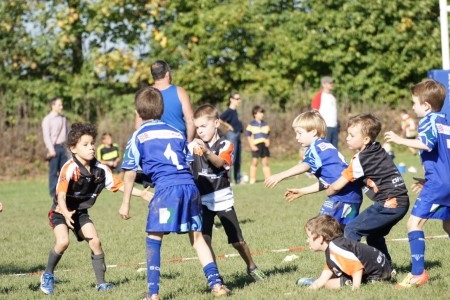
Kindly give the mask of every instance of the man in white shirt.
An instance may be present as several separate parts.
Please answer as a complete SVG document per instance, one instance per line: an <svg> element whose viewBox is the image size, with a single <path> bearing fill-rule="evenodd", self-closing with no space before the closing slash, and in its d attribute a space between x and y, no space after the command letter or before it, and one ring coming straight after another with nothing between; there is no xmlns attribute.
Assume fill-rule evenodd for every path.
<svg viewBox="0 0 450 300"><path fill-rule="evenodd" d="M313 96L311 106L313 110L318 110L321 115L324 119L326 123L327 127L327 134L326 139L338 149L339 127L337 112L337 102L335 97L333 96L332 91L334 88L334 82L333 78L328 76L321 77L321 83L322 89Z"/></svg>

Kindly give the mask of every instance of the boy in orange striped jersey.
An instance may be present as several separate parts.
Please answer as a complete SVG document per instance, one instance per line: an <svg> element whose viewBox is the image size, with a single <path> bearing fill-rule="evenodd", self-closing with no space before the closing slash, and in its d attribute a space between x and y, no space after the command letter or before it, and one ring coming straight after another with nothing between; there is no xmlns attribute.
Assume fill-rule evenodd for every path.
<svg viewBox="0 0 450 300"><path fill-rule="evenodd" d="M312 251L321 251L325 252L326 260L326 265L319 278L314 281L309 287L309 289L318 289L323 287L333 289L339 288L346 285L351 285L353 290L358 289L362 283L369 283L375 281L389 281L393 270L390 263L382 252L373 247L343 237L343 233L340 225L337 220L328 215L319 215L307 221L305 228L308 238L307 240Z"/></svg>

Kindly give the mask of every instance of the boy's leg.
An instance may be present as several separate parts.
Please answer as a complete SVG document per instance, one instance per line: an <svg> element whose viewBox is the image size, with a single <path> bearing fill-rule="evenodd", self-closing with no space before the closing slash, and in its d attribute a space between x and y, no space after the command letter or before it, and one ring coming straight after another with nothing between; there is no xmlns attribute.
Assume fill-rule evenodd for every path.
<svg viewBox="0 0 450 300"><path fill-rule="evenodd" d="M443 223L443 227L444 231L449 235L450 238L450 219L448 220L444 220Z"/></svg>
<svg viewBox="0 0 450 300"><path fill-rule="evenodd" d="M258 157L253 157L251 162L250 171L250 176L249 180L250 184L254 184L256 182L256 178L258 162Z"/></svg>
<svg viewBox="0 0 450 300"><path fill-rule="evenodd" d="M196 251L203 269L205 276L207 279L209 288L212 289L217 284L223 285L223 283L221 278L216 264L213 260L213 258L208 246L205 241L203 237L201 232L195 231L190 231L189 234L190 240L192 245Z"/></svg>
<svg viewBox="0 0 450 300"><path fill-rule="evenodd" d="M390 258L385 241L384 236L388 234L392 227L401 220L408 210L408 207L398 208L385 208L375 203L362 212L352 221L346 225L344 232L344 236L353 240L360 241L363 236L367 236L367 243L384 253L388 259Z"/></svg>
<svg viewBox="0 0 450 300"><path fill-rule="evenodd" d="M204 239L208 246L210 250L214 260L216 263L216 259L215 254L212 247L212 236L214 223L214 219L216 214L216 212L209 210L206 205L205 207L203 204L202 209L202 222L203 220L202 228L202 232Z"/></svg>
<svg viewBox="0 0 450 300"><path fill-rule="evenodd" d="M161 263L160 256L163 234L157 233L149 233L146 239L146 250L147 272L147 276L148 296L150 297L155 294L159 294L160 272L160 267Z"/></svg>
<svg viewBox="0 0 450 300"><path fill-rule="evenodd" d="M261 161L262 164L264 177L265 179L271 176L271 170L269 164L269 157L263 157Z"/></svg>
<svg viewBox="0 0 450 300"><path fill-rule="evenodd" d="M412 275L420 275L424 272L425 268L424 264L425 246L425 236L423 231L423 227L427 220L411 215L408 220L407 224L409 245L410 245L411 261L412 267L411 271Z"/></svg>

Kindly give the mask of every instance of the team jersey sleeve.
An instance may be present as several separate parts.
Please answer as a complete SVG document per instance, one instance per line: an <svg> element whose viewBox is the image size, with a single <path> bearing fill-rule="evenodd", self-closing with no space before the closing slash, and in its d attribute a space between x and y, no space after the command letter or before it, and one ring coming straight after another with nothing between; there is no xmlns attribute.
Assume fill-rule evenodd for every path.
<svg viewBox="0 0 450 300"><path fill-rule="evenodd" d="M350 162L348 167L342 171L341 175L349 181L352 182L360 178L365 175L364 174L363 169L359 159L358 155L355 155Z"/></svg>
<svg viewBox="0 0 450 300"><path fill-rule="evenodd" d="M111 170L106 166L102 164L98 164L98 167L102 168L105 172L105 188L113 192L114 192L118 191L121 186L123 185L123 181L115 176L113 174Z"/></svg>
<svg viewBox="0 0 450 300"><path fill-rule="evenodd" d="M77 174L76 170L76 165L75 163L67 162L61 169L56 188L56 195L57 195L61 192L63 192L67 193L69 187L69 183L72 178L75 172L75 174Z"/></svg>
<svg viewBox="0 0 450 300"><path fill-rule="evenodd" d="M336 245L331 241L329 245L330 253L330 259L345 273L352 276L356 272L362 269L364 269L364 265L362 263L354 253L350 251L344 249Z"/></svg>
<svg viewBox="0 0 450 300"><path fill-rule="evenodd" d="M315 110L319 110L320 109L321 101L321 92L319 92L315 94L312 100L311 104L311 108Z"/></svg>
<svg viewBox="0 0 450 300"><path fill-rule="evenodd" d="M436 119L437 115L433 114L428 117L421 120L419 126L418 139L430 149L430 151L437 145L438 137L438 133L436 127Z"/></svg>
<svg viewBox="0 0 450 300"><path fill-rule="evenodd" d="M248 137L252 136L252 132L253 126L250 124L246 127L245 136Z"/></svg>
<svg viewBox="0 0 450 300"><path fill-rule="evenodd" d="M225 169L227 169L227 170L231 167L232 163L232 153L234 146L231 142L227 140L223 140L221 143L221 148L220 148L218 156L223 159L226 163Z"/></svg>
<svg viewBox="0 0 450 300"><path fill-rule="evenodd" d="M128 142L125 150L122 164L121 168L127 170L137 171L140 167L139 166L140 158L140 154L135 142L136 138L137 132L135 132Z"/></svg>

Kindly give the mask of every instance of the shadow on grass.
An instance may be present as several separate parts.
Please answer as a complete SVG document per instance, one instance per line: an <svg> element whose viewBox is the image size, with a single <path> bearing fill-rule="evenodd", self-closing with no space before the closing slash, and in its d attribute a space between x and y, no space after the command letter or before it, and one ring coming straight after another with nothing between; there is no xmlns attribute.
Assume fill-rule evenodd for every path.
<svg viewBox="0 0 450 300"><path fill-rule="evenodd" d="M238 272L226 277L225 284L226 286L232 289L241 289L247 285L256 282L247 274L242 272ZM269 278L276 275L282 275L287 273L298 272L298 266L292 265L281 267L275 267L271 269L264 269L265 275ZM227 278L232 278L230 279Z"/></svg>
<svg viewBox="0 0 450 300"><path fill-rule="evenodd" d="M39 265L35 267L29 268L24 268L20 266L19 266L11 264L2 265L4 264L0 265L0 275L14 275L18 276L23 275L32 275L39 274L45 269L45 265Z"/></svg>
<svg viewBox="0 0 450 300"><path fill-rule="evenodd" d="M437 260L425 260L425 269L429 270L437 267L442 267L442 262ZM397 273L407 273L411 272L411 264L406 264L408 265L395 265L395 270L396 268Z"/></svg>

